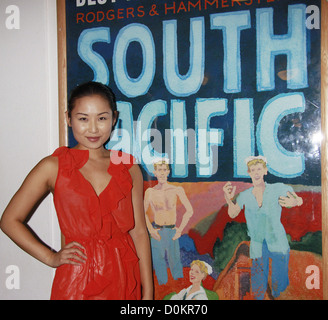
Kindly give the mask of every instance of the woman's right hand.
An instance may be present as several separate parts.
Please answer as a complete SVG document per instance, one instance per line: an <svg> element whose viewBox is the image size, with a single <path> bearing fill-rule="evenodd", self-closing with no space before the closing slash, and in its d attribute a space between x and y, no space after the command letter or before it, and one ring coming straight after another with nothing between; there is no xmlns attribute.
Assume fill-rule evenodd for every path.
<svg viewBox="0 0 328 320"><path fill-rule="evenodd" d="M50 257L48 265L54 268L56 268L64 264L79 265L84 264L87 258L87 257L82 250L86 250L85 249L82 245L77 242L72 242L63 247L60 251L56 252L53 252L52 256Z"/></svg>

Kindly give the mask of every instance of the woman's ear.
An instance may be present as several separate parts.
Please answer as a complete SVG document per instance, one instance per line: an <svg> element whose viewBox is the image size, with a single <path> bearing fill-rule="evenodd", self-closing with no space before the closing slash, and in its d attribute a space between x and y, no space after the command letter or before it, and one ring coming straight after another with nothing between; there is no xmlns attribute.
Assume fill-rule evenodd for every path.
<svg viewBox="0 0 328 320"><path fill-rule="evenodd" d="M113 129L117 123L119 115L119 112L118 111L114 111L113 114Z"/></svg>
<svg viewBox="0 0 328 320"><path fill-rule="evenodd" d="M69 127L71 127L71 120L69 116L67 110L65 113L66 121Z"/></svg>

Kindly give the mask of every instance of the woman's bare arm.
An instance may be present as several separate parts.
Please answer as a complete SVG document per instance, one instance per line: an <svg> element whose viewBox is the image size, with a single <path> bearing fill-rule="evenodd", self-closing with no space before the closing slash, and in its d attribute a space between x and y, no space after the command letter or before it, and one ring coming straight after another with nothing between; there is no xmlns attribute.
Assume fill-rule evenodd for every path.
<svg viewBox="0 0 328 320"><path fill-rule="evenodd" d="M24 223L33 209L46 194L53 191L58 171L58 159L53 157L47 157L40 161L32 170L28 175L19 189L10 201L3 214L0 221L0 229L20 247L29 254L40 261L51 267L57 267L64 263L68 263L77 264L78 262L69 259L73 258L81 263L82 258L72 254L77 253L82 255L82 252L76 248L79 244L70 245L62 252L57 253L53 251L36 239Z"/></svg>
<svg viewBox="0 0 328 320"><path fill-rule="evenodd" d="M135 164L130 170L130 172L133 181L132 198L134 213L135 225L134 229L129 232L134 242L139 260L140 271L142 287L142 299L146 300L153 299L153 283L151 257L150 243L146 225L145 218L143 198L143 178L139 166Z"/></svg>

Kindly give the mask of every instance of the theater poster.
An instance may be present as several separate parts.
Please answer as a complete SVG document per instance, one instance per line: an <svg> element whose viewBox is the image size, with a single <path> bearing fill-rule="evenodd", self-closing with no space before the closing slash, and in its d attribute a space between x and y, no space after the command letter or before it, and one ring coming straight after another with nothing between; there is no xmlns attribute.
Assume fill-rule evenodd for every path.
<svg viewBox="0 0 328 320"><path fill-rule="evenodd" d="M67 63L63 80L66 96L76 85L92 80L109 85L117 95L119 120L108 147L133 154L143 171L145 216L151 241L155 295L156 300L255 300L323 299L322 197L321 149L321 1L316 0L96 0L59 0L61 13L66 13L66 20L61 15L64 38L61 54ZM74 139L68 130L65 145L74 146Z"/></svg>

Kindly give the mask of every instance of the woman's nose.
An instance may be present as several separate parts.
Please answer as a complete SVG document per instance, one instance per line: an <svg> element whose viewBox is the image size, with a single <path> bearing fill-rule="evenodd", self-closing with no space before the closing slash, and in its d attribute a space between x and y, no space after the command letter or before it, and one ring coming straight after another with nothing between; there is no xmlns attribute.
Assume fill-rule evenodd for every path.
<svg viewBox="0 0 328 320"><path fill-rule="evenodd" d="M98 124L96 120L91 120L89 123L89 131L90 133L94 133L98 132Z"/></svg>

